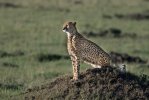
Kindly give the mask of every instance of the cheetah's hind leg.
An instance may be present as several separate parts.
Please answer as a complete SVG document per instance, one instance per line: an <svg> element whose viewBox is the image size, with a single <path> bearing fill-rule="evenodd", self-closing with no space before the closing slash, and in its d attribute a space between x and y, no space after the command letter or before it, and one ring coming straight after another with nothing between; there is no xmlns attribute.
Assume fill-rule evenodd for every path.
<svg viewBox="0 0 149 100"><path fill-rule="evenodd" d="M91 64L92 67L97 68L101 68L101 66L99 65Z"/></svg>
<svg viewBox="0 0 149 100"><path fill-rule="evenodd" d="M96 65L86 61L84 61L85 63L90 65L94 68L101 68L101 66L100 65Z"/></svg>

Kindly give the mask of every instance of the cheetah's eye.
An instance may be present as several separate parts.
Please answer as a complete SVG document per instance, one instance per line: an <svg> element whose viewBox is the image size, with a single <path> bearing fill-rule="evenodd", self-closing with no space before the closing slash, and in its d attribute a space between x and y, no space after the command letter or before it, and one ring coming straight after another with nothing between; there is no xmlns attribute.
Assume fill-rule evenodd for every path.
<svg viewBox="0 0 149 100"><path fill-rule="evenodd" d="M67 24L64 28L63 26L63 31L67 31L69 27Z"/></svg>

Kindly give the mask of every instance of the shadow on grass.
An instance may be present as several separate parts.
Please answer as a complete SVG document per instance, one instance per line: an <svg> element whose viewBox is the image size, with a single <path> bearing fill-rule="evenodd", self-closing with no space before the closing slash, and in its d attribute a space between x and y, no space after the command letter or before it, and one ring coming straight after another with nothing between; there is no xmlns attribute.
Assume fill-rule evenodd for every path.
<svg viewBox="0 0 149 100"><path fill-rule="evenodd" d="M39 54L37 57L37 58L39 62L52 61L64 59L70 59L70 57L68 56L55 54Z"/></svg>
<svg viewBox="0 0 149 100"><path fill-rule="evenodd" d="M9 83L5 84L7 83L0 83L0 88L3 89L10 89L17 90L23 87L23 84L19 84L13 83L9 84L11 83L7 84Z"/></svg>
<svg viewBox="0 0 149 100"><path fill-rule="evenodd" d="M2 65L2 66L6 67L17 68L20 66L12 63L7 62L3 62Z"/></svg>
<svg viewBox="0 0 149 100"><path fill-rule="evenodd" d="M95 36L106 37L110 37L119 38L128 37L133 38L137 37L137 34L135 33L128 33L124 32L120 29L116 28L111 28L104 30L100 30L99 32L95 32L91 31L87 32L83 32L83 34L85 34L86 36L97 37Z"/></svg>
<svg viewBox="0 0 149 100"><path fill-rule="evenodd" d="M112 59L112 62L115 63L125 63L123 62L131 63L135 63L146 64L147 62L148 61L137 56L132 56L126 53L120 53L111 51L110 53L109 53ZM36 57L36 58L39 62L54 61L60 60L63 59L67 59L65 60L70 59L70 57L65 55L51 54L38 54Z"/></svg>
<svg viewBox="0 0 149 100"><path fill-rule="evenodd" d="M50 11L63 12L69 13L70 11L70 9L57 7L53 6L55 7L51 7L47 6L49 7L43 6L38 6L38 8L36 9L40 10L49 11L50 9Z"/></svg>
<svg viewBox="0 0 149 100"><path fill-rule="evenodd" d="M128 54L124 53L120 53L111 51L110 53L111 59L112 57L112 62L117 63L125 63L123 62L131 63L135 63L146 64L147 62L148 61L137 56L132 56Z"/></svg>
<svg viewBox="0 0 149 100"><path fill-rule="evenodd" d="M21 8L22 6L21 5L17 5L12 3L5 2L1 2L0 4L0 8Z"/></svg>
<svg viewBox="0 0 149 100"><path fill-rule="evenodd" d="M21 51L17 51L9 53L4 51L0 51L0 58L6 57L10 57L23 56L24 54L25 53Z"/></svg>
<svg viewBox="0 0 149 100"><path fill-rule="evenodd" d="M137 13L123 14L114 14L113 16L109 15L103 15L104 18L110 19L114 18L128 20L126 19L135 20L139 20L137 21L144 20L149 20L149 11L148 10L143 12Z"/></svg>

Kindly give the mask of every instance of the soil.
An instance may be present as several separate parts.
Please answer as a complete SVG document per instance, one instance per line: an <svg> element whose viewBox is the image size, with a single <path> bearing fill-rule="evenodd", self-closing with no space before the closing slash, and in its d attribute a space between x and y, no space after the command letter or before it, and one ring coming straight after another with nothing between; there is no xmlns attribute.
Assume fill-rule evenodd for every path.
<svg viewBox="0 0 149 100"><path fill-rule="evenodd" d="M25 93L18 96L16 97L21 97L22 99L29 100L77 100L103 100L145 100L149 99L149 84L148 77L144 75L140 77L139 77L127 72L126 73L122 73L118 70L109 66L99 69L97 68L93 69L89 69L84 72L82 72L79 78L80 79L76 81L72 80L72 76L65 76L58 78L53 81L48 83L41 86L38 86L31 89L28 89Z"/></svg>

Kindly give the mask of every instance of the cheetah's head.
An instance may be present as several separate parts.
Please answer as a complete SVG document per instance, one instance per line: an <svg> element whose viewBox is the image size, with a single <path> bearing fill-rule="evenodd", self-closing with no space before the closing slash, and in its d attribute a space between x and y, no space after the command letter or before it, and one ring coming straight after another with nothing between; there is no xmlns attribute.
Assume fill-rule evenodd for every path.
<svg viewBox="0 0 149 100"><path fill-rule="evenodd" d="M65 22L63 26L63 32L68 33L66 34L72 35L76 33L77 31L76 26L76 22Z"/></svg>

